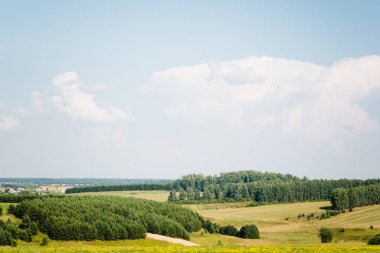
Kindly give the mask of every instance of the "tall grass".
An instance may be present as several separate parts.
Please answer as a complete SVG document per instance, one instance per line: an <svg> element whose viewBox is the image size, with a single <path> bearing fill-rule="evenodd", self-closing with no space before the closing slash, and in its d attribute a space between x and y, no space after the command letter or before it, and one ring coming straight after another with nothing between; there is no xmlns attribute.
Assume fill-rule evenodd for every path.
<svg viewBox="0 0 380 253"><path fill-rule="evenodd" d="M119 253L312 253L316 252L321 253L357 253L362 252L371 253L380 252L380 248L376 246L320 246L300 247L292 246L278 247L274 246L256 247L189 247L175 246L159 247L161 246L147 247L134 246L126 247L103 247L98 247L63 248L49 247L20 247L16 248L8 247L0 247L0 252L3 253L100 253L104 252Z"/></svg>

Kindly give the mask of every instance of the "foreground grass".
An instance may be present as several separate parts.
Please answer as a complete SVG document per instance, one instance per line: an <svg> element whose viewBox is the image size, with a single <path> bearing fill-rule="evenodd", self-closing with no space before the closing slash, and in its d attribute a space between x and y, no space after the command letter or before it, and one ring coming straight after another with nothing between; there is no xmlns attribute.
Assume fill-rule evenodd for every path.
<svg viewBox="0 0 380 253"><path fill-rule="evenodd" d="M316 252L321 253L357 253L362 252L371 253L380 252L380 247L374 246L322 246L300 247L291 246L279 247L274 246L256 247L194 247L170 246L164 247L160 246L148 247L135 246L125 247L106 247L102 246L94 247L67 247L61 248L51 247L20 247L16 248L6 247L0 247L0 252L9 253L53 253L57 252L68 253L85 253L102 252L125 253L134 253L138 252L143 253L302 253L312 253Z"/></svg>

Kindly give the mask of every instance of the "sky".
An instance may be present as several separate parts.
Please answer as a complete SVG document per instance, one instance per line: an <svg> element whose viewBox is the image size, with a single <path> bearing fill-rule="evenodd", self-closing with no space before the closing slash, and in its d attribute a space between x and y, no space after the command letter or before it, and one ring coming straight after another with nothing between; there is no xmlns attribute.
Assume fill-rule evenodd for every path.
<svg viewBox="0 0 380 253"><path fill-rule="evenodd" d="M192 173L211 175L226 171L253 170L287 173L312 178L380 178L380 1L373 0L297 1L92 1L42 1L0 0L0 173L2 177L173 178Z"/></svg>

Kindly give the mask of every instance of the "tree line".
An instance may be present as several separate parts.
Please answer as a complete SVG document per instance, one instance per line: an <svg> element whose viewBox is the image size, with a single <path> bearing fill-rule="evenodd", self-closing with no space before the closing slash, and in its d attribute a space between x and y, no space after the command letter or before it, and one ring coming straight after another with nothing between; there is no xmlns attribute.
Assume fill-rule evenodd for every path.
<svg viewBox="0 0 380 253"><path fill-rule="evenodd" d="M365 186L380 183L380 179L369 179L365 180L353 179L342 179L334 180L301 178L288 174L254 171L250 170L248 171L243 171L223 173L213 176L206 176L199 174L193 174L184 176L179 179L163 184L145 184L123 185L111 185L76 187L66 190L66 193L93 192L106 191L161 190L171 190L168 201L173 203L224 202L244 201L265 202L292 202L322 200L330 200L333 191L339 188L348 189L361 186Z"/></svg>
<svg viewBox="0 0 380 253"><path fill-rule="evenodd" d="M365 206L377 204L380 204L380 184L370 185L362 186L346 189L341 188L337 189L332 193L331 200L332 208L338 210L351 209L355 207Z"/></svg>
<svg viewBox="0 0 380 253"><path fill-rule="evenodd" d="M60 185L106 185L129 184L165 184L170 182L172 180L164 179L130 179L108 178L0 178L0 185L5 185L3 186L9 185L21 187L20 186L45 185L55 185L53 184Z"/></svg>
<svg viewBox="0 0 380 253"><path fill-rule="evenodd" d="M168 236L189 239L188 232L200 230L205 225L206 221L196 213L176 205L132 198L93 196L67 196L62 198L49 197L26 200L16 206L10 205L9 212L22 219L29 217L31 221L36 223L40 231L47 234L50 238L58 240L103 240L132 239L145 238L146 232L154 233Z"/></svg>
<svg viewBox="0 0 380 253"><path fill-rule="evenodd" d="M32 193L26 192L24 193L13 194L9 193L0 193L0 202L5 203L19 203L25 200L29 200L37 198L43 198L48 197L61 198L65 196L59 195L46 194Z"/></svg>
<svg viewBox="0 0 380 253"><path fill-rule="evenodd" d="M205 177L201 175L192 175L186 176L172 183L173 187L168 199L171 202L187 203L202 202L223 202L244 201L267 202L291 202L321 200L330 200L333 191L339 188L349 189L360 186L365 186L380 183L380 179L370 179L366 180L350 179L327 180L321 179L316 179L310 180L306 178L301 179L290 175L286 175L246 171L241 172L225 173L219 176L209 177Z"/></svg>
<svg viewBox="0 0 380 253"><path fill-rule="evenodd" d="M86 186L69 188L65 190L66 195L67 194L75 193L88 192L94 192L115 191L137 191L158 190L170 190L172 185L168 184L125 184L123 185L106 185Z"/></svg>

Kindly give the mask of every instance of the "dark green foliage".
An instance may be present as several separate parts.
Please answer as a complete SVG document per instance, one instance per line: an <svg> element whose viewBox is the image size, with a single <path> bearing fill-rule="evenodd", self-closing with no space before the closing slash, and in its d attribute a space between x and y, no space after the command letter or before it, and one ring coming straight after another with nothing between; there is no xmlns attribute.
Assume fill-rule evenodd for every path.
<svg viewBox="0 0 380 253"><path fill-rule="evenodd" d="M0 193L0 202L7 203L18 203L23 201L24 200L38 198L42 196L42 195L37 194L33 193L20 193L16 194L6 193Z"/></svg>
<svg viewBox="0 0 380 253"><path fill-rule="evenodd" d="M169 202L173 202L177 201L177 198L176 191L172 191L174 190L170 191L168 199Z"/></svg>
<svg viewBox="0 0 380 253"><path fill-rule="evenodd" d="M257 227L255 225L251 224L252 225L245 225L242 227L241 228L237 235L238 237L248 239L258 239L260 238L260 234Z"/></svg>
<svg viewBox="0 0 380 253"><path fill-rule="evenodd" d="M343 210L347 208L349 208L349 202L348 189L339 188L339 189L334 190L331 197L331 202L333 209L339 210Z"/></svg>
<svg viewBox="0 0 380 253"><path fill-rule="evenodd" d="M380 234L376 234L376 236L372 238L368 241L368 245L380 245Z"/></svg>
<svg viewBox="0 0 380 253"><path fill-rule="evenodd" d="M206 176L193 174L185 176L171 183L171 188L180 191L180 197L176 201L182 203L211 202L251 201L263 203L284 202L291 202L315 200L329 200L332 196L333 191L339 188L346 189L380 183L380 179L358 180L354 179L324 180L310 180L306 178L300 178L287 174L252 171L240 171L238 172L223 173L217 176Z"/></svg>
<svg viewBox="0 0 380 253"><path fill-rule="evenodd" d="M28 216L30 217L31 223L35 222L41 231L47 234L50 238L60 240L94 240L137 239L145 237L146 232L150 232L175 237L189 239L188 232L197 231L202 227L202 220L199 215L187 209L174 205L139 199L117 197L72 196L61 198L43 198L31 200L27 200L21 203L15 208L14 213L17 217L22 218L28 222ZM25 225L26 229L32 231L32 225Z"/></svg>
<svg viewBox="0 0 380 253"><path fill-rule="evenodd" d="M337 189L333 192L331 200L332 205L334 209L339 210L343 210L347 208L351 211L353 207L368 206L366 205L380 204L380 184L373 184L371 185L360 186L348 189Z"/></svg>
<svg viewBox="0 0 380 253"><path fill-rule="evenodd" d="M9 220L5 223L4 222L0 220L0 245L16 246L17 244L17 239L19 239L27 242L31 242L32 240L32 235L26 230L19 229L16 225Z"/></svg>
<svg viewBox="0 0 380 253"><path fill-rule="evenodd" d="M42 239L42 241L40 245L41 246L47 246L49 244L50 240L48 236L44 236Z"/></svg>
<svg viewBox="0 0 380 253"><path fill-rule="evenodd" d="M220 228L219 233L224 235L235 236L239 233L238 232L237 228L235 228L235 227L231 225L226 225L228 226L224 226Z"/></svg>
<svg viewBox="0 0 380 253"><path fill-rule="evenodd" d="M333 231L327 228L323 228L323 226L319 231L319 237L321 238L321 242L323 243L327 243L332 241L333 239Z"/></svg>
<svg viewBox="0 0 380 253"><path fill-rule="evenodd" d="M67 189L66 189L65 193L68 194L72 193L89 192L94 192L115 191L136 191L157 190L169 190L171 189L171 185L167 183L161 184L155 184L151 183L153 184L136 184L114 185L101 185L91 186L75 187Z"/></svg>
<svg viewBox="0 0 380 253"><path fill-rule="evenodd" d="M0 207L0 217L3 213L3 210L1 206Z"/></svg>
<svg viewBox="0 0 380 253"><path fill-rule="evenodd" d="M218 233L219 231L219 225L209 220L207 220L203 222L203 227L207 232L211 234Z"/></svg>

